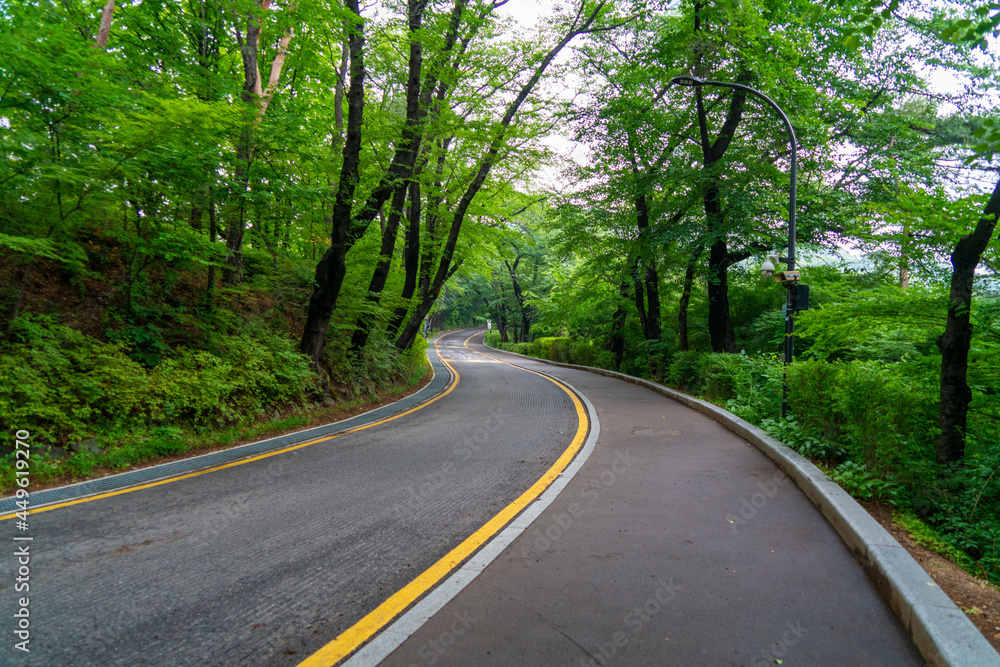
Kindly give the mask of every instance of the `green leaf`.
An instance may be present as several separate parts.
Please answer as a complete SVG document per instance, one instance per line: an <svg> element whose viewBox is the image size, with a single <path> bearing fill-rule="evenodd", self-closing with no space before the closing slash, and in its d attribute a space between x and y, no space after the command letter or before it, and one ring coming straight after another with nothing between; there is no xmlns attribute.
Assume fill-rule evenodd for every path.
<svg viewBox="0 0 1000 667"><path fill-rule="evenodd" d="M43 257L56 260L61 259L52 240L48 238L32 238L20 236L16 236L0 233L0 248L37 257Z"/></svg>

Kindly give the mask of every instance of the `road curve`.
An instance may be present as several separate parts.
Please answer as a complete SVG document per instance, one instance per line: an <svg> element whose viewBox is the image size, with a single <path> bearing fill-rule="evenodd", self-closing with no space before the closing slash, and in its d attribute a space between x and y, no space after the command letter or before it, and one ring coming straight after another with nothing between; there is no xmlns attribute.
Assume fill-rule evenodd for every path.
<svg viewBox="0 0 1000 667"><path fill-rule="evenodd" d="M437 341L442 355L462 378L449 394L403 418L285 453L166 484L31 515L31 635L30 654L12 650L13 640L0 649L0 664L49 666L54 665L297 665L354 626L526 493L582 438L578 400L545 377L489 359L464 347L469 332L446 335ZM0 616L11 619L16 608L12 569L0 582ZM13 534L11 520L0 524Z"/></svg>
<svg viewBox="0 0 1000 667"><path fill-rule="evenodd" d="M470 584L380 662L385 667L493 665L551 666L664 665L670 666L879 665L921 665L924 661L866 574L829 523L800 490L759 450L711 419L648 388L581 370L556 367L484 348L477 336L468 347L530 369L541 369L574 386L593 403L602 427L593 453L555 501Z"/></svg>

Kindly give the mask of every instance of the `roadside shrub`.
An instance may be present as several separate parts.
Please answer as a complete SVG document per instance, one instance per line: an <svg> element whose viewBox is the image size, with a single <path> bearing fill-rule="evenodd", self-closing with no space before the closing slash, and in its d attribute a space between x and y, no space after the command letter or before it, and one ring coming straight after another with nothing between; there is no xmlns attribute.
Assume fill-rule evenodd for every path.
<svg viewBox="0 0 1000 667"><path fill-rule="evenodd" d="M710 400L725 400L726 408L735 415L752 423L758 423L763 419L777 417L780 413L782 390L782 365L775 355L765 356L750 356L743 354L713 354L708 355L705 367L705 396Z"/></svg>
<svg viewBox="0 0 1000 667"><path fill-rule="evenodd" d="M844 415L844 425L843 436L853 443L856 454L870 467L889 466L896 457L902 434L896 427L901 420L899 410L905 408L903 395L891 382L883 362L862 362L843 365L838 375L834 400L837 411Z"/></svg>
<svg viewBox="0 0 1000 667"><path fill-rule="evenodd" d="M987 576L994 581L1000 581L1000 452L995 451L990 456L972 456L964 466L955 466L944 470L933 464L925 465L929 475L925 474L913 480L911 507L917 515L940 533L941 540L946 544L960 550L973 560L970 571Z"/></svg>
<svg viewBox="0 0 1000 667"><path fill-rule="evenodd" d="M792 449L810 459L821 461L829 465L835 465L843 461L847 455L847 451L839 444L825 437L821 430L805 428L798 423L794 417L789 417L785 419L765 419L760 422L760 427L767 433Z"/></svg>
<svg viewBox="0 0 1000 667"><path fill-rule="evenodd" d="M540 357L538 344L534 343L507 343L501 345L501 349L502 349L526 356Z"/></svg>
<svg viewBox="0 0 1000 667"><path fill-rule="evenodd" d="M851 461L847 461L827 473L829 477L855 498L863 500L874 500L884 502L894 506L899 504L900 490L895 484L876 475L865 465Z"/></svg>
<svg viewBox="0 0 1000 667"><path fill-rule="evenodd" d="M820 428L828 438L843 442L851 452L852 457L874 469L895 469L916 435L930 440L936 418L934 395L920 376L911 372L910 366L876 361L853 361L845 362L797 361L788 367L790 404L803 426Z"/></svg>
<svg viewBox="0 0 1000 667"><path fill-rule="evenodd" d="M787 377L789 401L793 406L797 420L804 428L820 428L826 437L836 440L840 434L839 430L844 417L836 411L835 395L840 365L836 363L810 360L797 360L787 368Z"/></svg>
<svg viewBox="0 0 1000 667"><path fill-rule="evenodd" d="M543 358L562 363L576 363L571 360L570 348L571 344L570 338L565 337L543 337L535 341Z"/></svg>
<svg viewBox="0 0 1000 667"><path fill-rule="evenodd" d="M350 351L347 337L351 331L341 333L343 338L328 341L325 350L325 363L328 373L328 381L347 397L352 398L364 395L374 397L385 388L392 386L410 385L422 376L426 368L426 355L427 343L424 337L418 334L410 348L401 353L390 340L381 334L372 334L360 354Z"/></svg>
<svg viewBox="0 0 1000 667"><path fill-rule="evenodd" d="M501 343L497 332L486 332L486 344L497 349L556 362L576 365L614 369L614 363L613 356L610 352L600 349L591 342L574 340L567 337L541 337L530 343Z"/></svg>
<svg viewBox="0 0 1000 667"><path fill-rule="evenodd" d="M188 425L204 425L213 420L226 421L302 398L312 387L312 374L304 357L295 350L292 341L263 331L245 330L233 336L221 336L220 355L200 350L177 349L150 370L130 357L124 343L103 343L45 318L24 316L18 320L20 333L15 343L0 348L0 429L17 429L29 424L36 439L45 444L64 446L72 441L103 434L115 429L146 429L150 424L169 420Z"/></svg>
<svg viewBox="0 0 1000 667"><path fill-rule="evenodd" d="M687 392L697 394L701 392L705 382L705 371L708 361L708 355L695 351L685 351L677 353L668 368L665 378L666 383Z"/></svg>
<svg viewBox="0 0 1000 667"><path fill-rule="evenodd" d="M10 431L29 426L34 436L44 443L64 445L69 439L88 436L93 423L109 419L126 421L140 414L149 394L147 370L127 356L124 345L99 342L44 316L22 316L16 321L11 342L0 348L0 428Z"/></svg>

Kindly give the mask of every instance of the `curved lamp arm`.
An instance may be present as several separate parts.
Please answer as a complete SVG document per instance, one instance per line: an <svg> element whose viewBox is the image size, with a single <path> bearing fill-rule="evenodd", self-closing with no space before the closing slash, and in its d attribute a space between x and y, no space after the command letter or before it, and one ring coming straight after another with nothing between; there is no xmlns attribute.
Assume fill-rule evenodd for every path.
<svg viewBox="0 0 1000 667"><path fill-rule="evenodd" d="M789 235L787 266L788 270L795 270L796 207L797 145L797 138L790 120L780 106L769 97L760 91L745 85L733 83L708 80L689 75L681 75L673 78L670 83L690 87L698 87L707 85L734 89L750 93L764 100L780 117L788 133L791 151L790 168L789 213L788 211Z"/></svg>

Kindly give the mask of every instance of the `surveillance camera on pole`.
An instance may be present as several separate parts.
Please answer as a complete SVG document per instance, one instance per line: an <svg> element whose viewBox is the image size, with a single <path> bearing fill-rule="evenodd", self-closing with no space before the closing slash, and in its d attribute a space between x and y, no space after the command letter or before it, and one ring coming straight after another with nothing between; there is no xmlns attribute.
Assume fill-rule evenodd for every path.
<svg viewBox="0 0 1000 667"><path fill-rule="evenodd" d="M768 254L761 268L761 274L764 279L769 278L773 276L776 269L775 265L779 260L777 254Z"/></svg>

